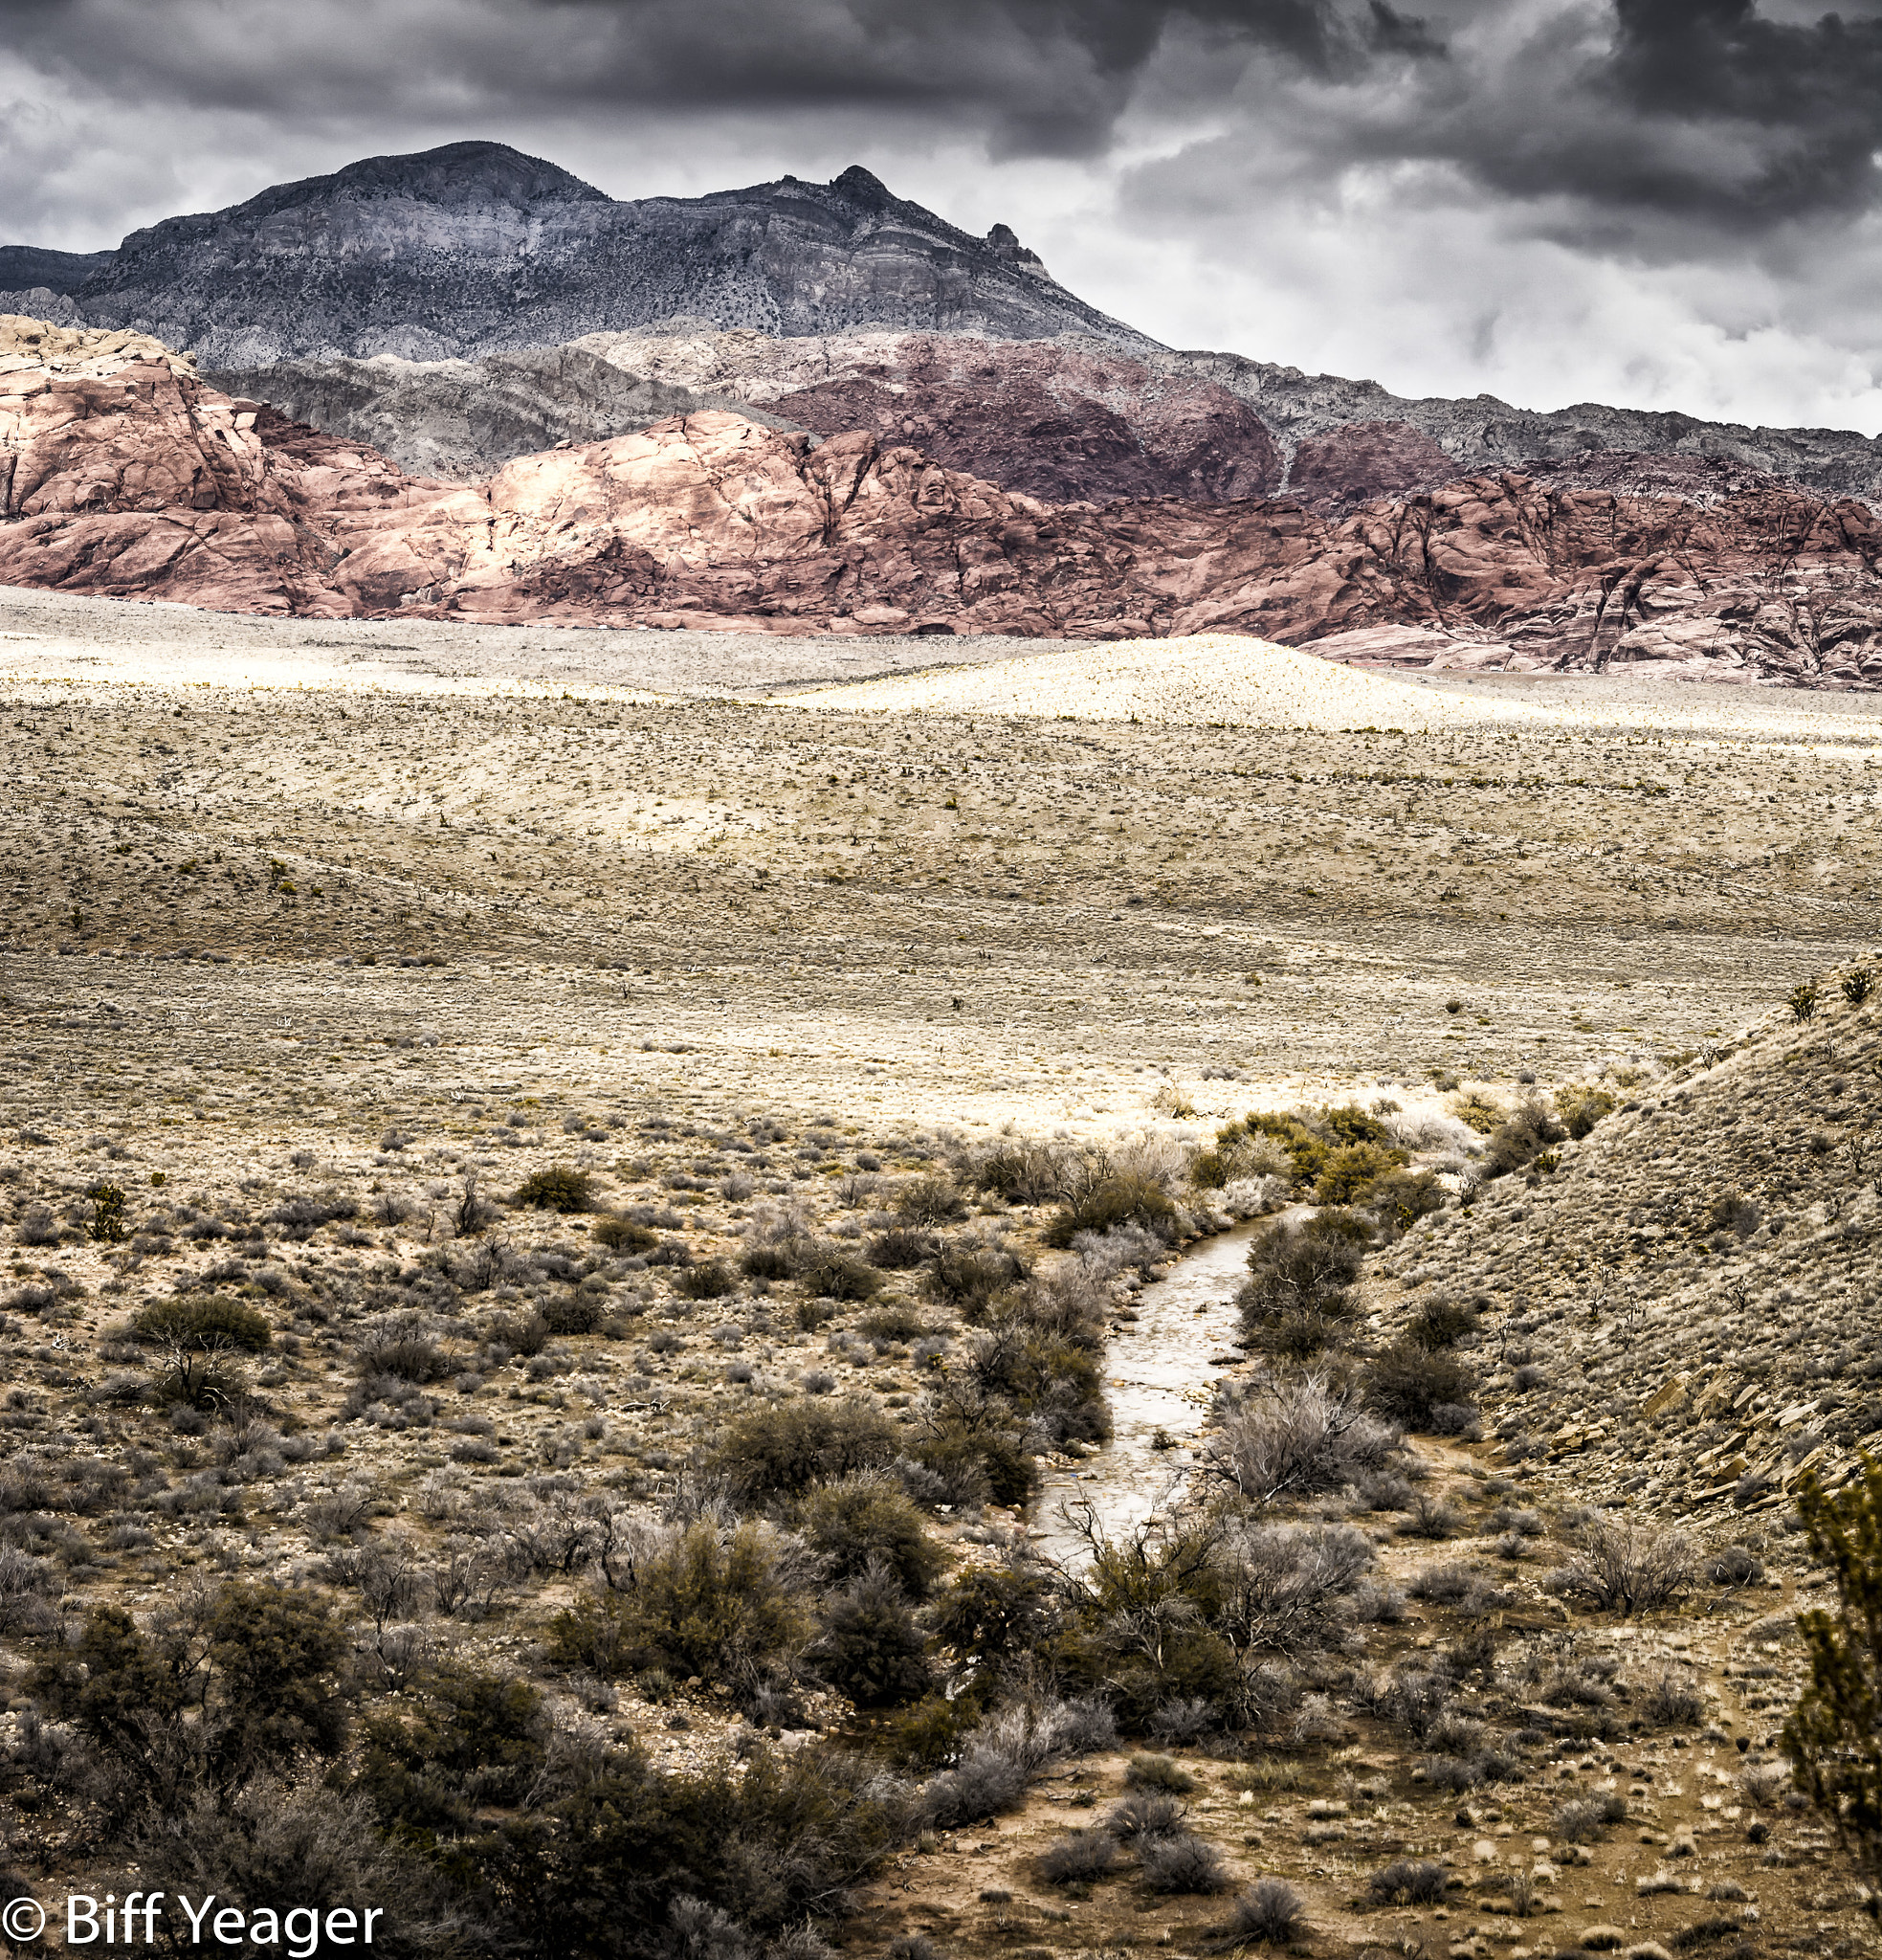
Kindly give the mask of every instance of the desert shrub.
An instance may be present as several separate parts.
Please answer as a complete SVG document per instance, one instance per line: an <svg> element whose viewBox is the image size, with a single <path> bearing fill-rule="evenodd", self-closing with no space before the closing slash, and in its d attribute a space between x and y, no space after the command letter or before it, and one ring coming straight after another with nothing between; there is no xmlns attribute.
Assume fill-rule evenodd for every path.
<svg viewBox="0 0 1882 1960"><path fill-rule="evenodd" d="M862 1707L895 1706L915 1700L929 1688L931 1678L923 1636L913 1615L908 1599L892 1574L878 1566L868 1570L833 1595L825 1606L818 1634L806 1657L824 1678Z"/></svg>
<svg viewBox="0 0 1882 1960"><path fill-rule="evenodd" d="M1541 1100L1531 1096L1493 1130L1479 1171L1484 1178L1496 1178L1526 1166L1551 1145L1561 1141L1565 1133L1563 1125Z"/></svg>
<svg viewBox="0 0 1882 1960"><path fill-rule="evenodd" d="M1285 1881L1273 1877L1264 1877L1246 1889L1234 1903L1230 1933L1237 1940L1280 1946L1295 1944L1306 1930L1306 1904L1300 1894Z"/></svg>
<svg viewBox="0 0 1882 1960"><path fill-rule="evenodd" d="M745 1493L754 1497L799 1496L812 1485L887 1464L897 1453L897 1434L885 1417L864 1404L793 1401L756 1411L731 1426L718 1453L719 1467Z"/></svg>
<svg viewBox="0 0 1882 1960"><path fill-rule="evenodd" d="M1462 1406L1473 1402L1477 1382L1476 1371L1457 1354L1424 1347L1414 1339L1402 1339L1379 1353L1364 1369L1363 1379L1366 1401L1380 1413L1412 1430L1428 1429L1434 1410L1442 1405Z"/></svg>
<svg viewBox="0 0 1882 1960"><path fill-rule="evenodd" d="M1583 1528L1580 1549L1566 1565L1548 1576L1552 1589L1584 1600L1598 1609L1619 1611L1625 1615L1656 1610L1671 1603L1684 1590L1695 1568L1696 1556L1692 1541L1683 1534L1629 1518L1617 1522L1598 1518Z"/></svg>
<svg viewBox="0 0 1882 1960"><path fill-rule="evenodd" d="M1314 1201L1319 1205L1345 1205L1393 1172L1403 1169L1409 1163L1409 1152L1373 1141L1343 1144L1327 1153L1313 1188Z"/></svg>
<svg viewBox="0 0 1882 1960"><path fill-rule="evenodd" d="M540 1311L532 1308L526 1312L494 1315L486 1330L487 1339L494 1345L506 1348L511 1352L530 1359L541 1354L552 1333L547 1321Z"/></svg>
<svg viewBox="0 0 1882 1960"><path fill-rule="evenodd" d="M1218 1407L1219 1420L1204 1440L1201 1460L1204 1473L1256 1505L1341 1488L1367 1473L1384 1469L1399 1449L1398 1434L1366 1412L1356 1390L1315 1373L1290 1377L1269 1377L1224 1390Z"/></svg>
<svg viewBox="0 0 1882 1960"><path fill-rule="evenodd" d="M1827 1566L1838 1595L1835 1612L1814 1609L1797 1619L1811 1667L1809 1682L1783 1730L1784 1748L1794 1767L1797 1784L1822 1810L1872 1884L1882 1873L1882 1464L1864 1455L1860 1474L1835 1494L1825 1492L1813 1474L1806 1473L1797 1500L1812 1557Z"/></svg>
<svg viewBox="0 0 1882 1960"><path fill-rule="evenodd" d="M941 1501L960 1505L990 1502L1012 1507L1030 1503L1039 1480L1033 1454L1017 1432L1003 1424L942 1418L935 1422L906 1447L910 1459L937 1476L951 1495Z"/></svg>
<svg viewBox="0 0 1882 1960"><path fill-rule="evenodd" d="M832 1482L813 1486L792 1511L791 1522L818 1559L825 1579L839 1585L857 1578L873 1568L886 1570L902 1589L918 1599L926 1594L945 1561L923 1527L922 1515L892 1475L885 1471L858 1471Z"/></svg>
<svg viewBox="0 0 1882 1960"><path fill-rule="evenodd" d="M587 1336L598 1332L607 1317L608 1307L605 1300L588 1294L570 1292L543 1303L538 1311L548 1332L556 1336Z"/></svg>
<svg viewBox="0 0 1882 1960"><path fill-rule="evenodd" d="M1463 1303L1439 1296L1426 1300L1416 1308L1406 1325L1406 1333L1415 1345L1428 1351L1450 1348L1467 1335L1477 1331L1480 1324L1477 1312Z"/></svg>
<svg viewBox="0 0 1882 1960"><path fill-rule="evenodd" d="M593 1174L560 1163L533 1173L525 1179L516 1193L515 1202L525 1207L546 1210L565 1214L582 1214L591 1210Z"/></svg>
<svg viewBox="0 0 1882 1960"><path fill-rule="evenodd" d="M1761 1219L1761 1213L1757 1203L1738 1191L1731 1190L1715 1195L1708 1206L1705 1220L1707 1230L1714 1233L1728 1231L1742 1240L1757 1231Z"/></svg>
<svg viewBox="0 0 1882 1960"><path fill-rule="evenodd" d="M1448 1882L1448 1873L1442 1864L1430 1860L1397 1860L1369 1874L1366 1881L1366 1895L1372 1904L1382 1905L1433 1904L1442 1901Z"/></svg>
<svg viewBox="0 0 1882 1960"><path fill-rule="evenodd" d="M929 1822L943 1829L1002 1814L1022 1801L1030 1777L1026 1766L1000 1748L971 1746L955 1768L930 1780L923 1792L923 1812Z"/></svg>
<svg viewBox="0 0 1882 1960"><path fill-rule="evenodd" d="M1157 1792L1169 1795L1188 1794L1196 1789L1196 1778L1170 1755L1154 1752L1140 1752L1128 1757L1125 1768L1126 1784L1133 1789Z"/></svg>
<svg viewBox="0 0 1882 1960"><path fill-rule="evenodd" d="M971 1339L966 1362L980 1394L1000 1400L1014 1415L1030 1419L1050 1442L1103 1440L1110 1435L1109 1414L1103 1397L1101 1370L1096 1357L1083 1347L1034 1330L1023 1323L1008 1321Z"/></svg>
<svg viewBox="0 0 1882 1960"><path fill-rule="evenodd" d="M1602 1796L1569 1799L1557 1808L1551 1822L1552 1835L1568 1843L1583 1843L1595 1838L1605 1826L1627 1820L1626 1799L1616 1794Z"/></svg>
<svg viewBox="0 0 1882 1960"><path fill-rule="evenodd" d="M1450 1113L1480 1135L1488 1136L1494 1133L1505 1119L1507 1113L1503 1105L1479 1087L1459 1091L1450 1100L1449 1106Z"/></svg>
<svg viewBox="0 0 1882 1960"><path fill-rule="evenodd" d="M24 1208L16 1222L15 1233L20 1244L30 1247L41 1248L57 1244L63 1235L62 1229L49 1207L42 1203L33 1203Z"/></svg>
<svg viewBox="0 0 1882 1960"><path fill-rule="evenodd" d="M941 1246L930 1232L911 1226L898 1226L879 1235L869 1242L866 1255L871 1264L885 1270L908 1270L920 1266L939 1252Z"/></svg>
<svg viewBox="0 0 1882 1960"><path fill-rule="evenodd" d="M1693 1676L1685 1671L1669 1668L1659 1674L1639 1704L1642 1720L1653 1727L1691 1727L1698 1726L1705 1714L1704 1700Z"/></svg>
<svg viewBox="0 0 1882 1960"><path fill-rule="evenodd" d="M1229 1125L1218 1140L1217 1149L1222 1149L1222 1141L1238 1133L1250 1139L1263 1138L1285 1158L1288 1177L1296 1192L1308 1192L1317 1182L1335 1145L1330 1134L1310 1125L1300 1115L1251 1112L1240 1125ZM1340 1141L1350 1142L1377 1141L1370 1138L1349 1136Z"/></svg>
<svg viewBox="0 0 1882 1960"><path fill-rule="evenodd" d="M1147 1175L1109 1170L1083 1183L1048 1222L1043 1236L1049 1246L1067 1250L1081 1232L1102 1234L1123 1225L1137 1225L1168 1240L1175 1240L1179 1228L1177 1208L1159 1181Z"/></svg>
<svg viewBox="0 0 1882 1960"><path fill-rule="evenodd" d="M1107 1816L1105 1829L1127 1841L1140 1842L1173 1835L1182 1829L1188 1814L1176 1793L1151 1787L1132 1787ZM1194 1788L1192 1778L1185 1788Z"/></svg>
<svg viewBox="0 0 1882 1960"><path fill-rule="evenodd" d="M982 1318L991 1301L1026 1277L1023 1263L1005 1249L959 1241L940 1248L926 1281L927 1290L935 1299L954 1306L969 1321Z"/></svg>
<svg viewBox="0 0 1882 1960"><path fill-rule="evenodd" d="M963 1570L938 1596L929 1613L937 1640L994 1673L1027 1664L1058 1628L1057 1596L1045 1571L1030 1564L1007 1563Z"/></svg>
<svg viewBox="0 0 1882 1960"><path fill-rule="evenodd" d="M1251 1276L1237 1297L1242 1337L1251 1346L1303 1360L1343 1336L1357 1307L1353 1290L1362 1261L1362 1243L1343 1214L1323 1214L1304 1224L1283 1223L1268 1227L1252 1243L1248 1261Z"/></svg>
<svg viewBox="0 0 1882 1960"><path fill-rule="evenodd" d="M368 1326L359 1339L354 1357L356 1370L365 1376L391 1376L398 1380L422 1385L440 1379L454 1370L455 1363L441 1349L419 1316L403 1314L388 1316Z"/></svg>
<svg viewBox="0 0 1882 1960"><path fill-rule="evenodd" d="M1435 1172L1395 1167L1352 1192L1350 1203L1376 1218L1388 1235L1404 1234L1420 1218L1442 1210L1447 1200L1445 1189Z"/></svg>
<svg viewBox="0 0 1882 1960"><path fill-rule="evenodd" d="M1579 1140L1586 1137L1599 1122L1618 1106L1618 1099L1614 1094L1594 1084L1567 1084L1554 1092L1555 1107L1570 1137Z"/></svg>
<svg viewBox="0 0 1882 1960"><path fill-rule="evenodd" d="M1225 1593L1217 1617L1244 1652L1271 1651L1292 1653L1337 1644L1346 1626L1345 1598L1376 1558L1365 1534L1349 1526L1267 1526L1230 1524L1223 1532L1217 1558Z"/></svg>
<svg viewBox="0 0 1882 1960"><path fill-rule="evenodd" d="M335 1220L354 1218L359 1214L357 1201L342 1193L328 1192L318 1196L297 1195L283 1200L265 1214L265 1222L277 1227L282 1237L298 1242L306 1240L322 1226Z"/></svg>
<svg viewBox="0 0 1882 1960"><path fill-rule="evenodd" d="M785 1583L769 1543L756 1526L744 1525L729 1534L701 1520L639 1562L631 1592L587 1595L558 1615L551 1627L551 1648L559 1659L611 1675L660 1667L676 1674L747 1685L764 1668L801 1648L810 1630L808 1615Z"/></svg>
<svg viewBox="0 0 1882 1960"><path fill-rule="evenodd" d="M1871 968L1858 966L1840 977L1839 987L1845 1000L1852 1007L1860 1007L1868 1001L1873 991L1876 975Z"/></svg>
<svg viewBox="0 0 1882 1960"><path fill-rule="evenodd" d="M792 1274L813 1297L858 1303L872 1298L882 1289L882 1276L865 1260L831 1245L807 1245L796 1255Z"/></svg>
<svg viewBox="0 0 1882 1960"><path fill-rule="evenodd" d="M410 1842L394 1842L381 1831L379 1815L364 1793L343 1793L311 1778L289 1785L264 1774L232 1795L213 1788L189 1795L138 1832L131 1843L141 1880L163 1897L215 1898L218 1908L233 1906L246 1918L264 1909L278 1911L287 1943L295 1950L339 1951L318 1938L316 1927L330 1913L350 1909L355 1927L372 1924L368 1911L396 1900L397 1927L380 1918L373 1942L395 1960L463 1951L476 1938L450 1883Z"/></svg>
<svg viewBox="0 0 1882 1960"><path fill-rule="evenodd" d="M610 1250L630 1254L650 1251L658 1241L658 1234L652 1228L616 1214L598 1218L591 1228L592 1236L600 1243Z"/></svg>
<svg viewBox="0 0 1882 1960"><path fill-rule="evenodd" d="M1084 1829L1063 1835L1039 1855L1038 1871L1044 1882L1056 1885L1091 1882L1108 1874L1116 1865L1119 1849L1117 1838L1102 1829Z"/></svg>
<svg viewBox="0 0 1882 1960"><path fill-rule="evenodd" d="M1173 1894L1212 1894L1227 1890L1232 1882L1219 1853L1207 1840L1191 1833L1182 1832L1144 1843L1139 1855L1140 1878L1150 1891Z"/></svg>
<svg viewBox="0 0 1882 1960"><path fill-rule="evenodd" d="M1766 1574L1762 1560L1746 1545L1734 1545L1722 1548L1706 1561L1705 1577L1715 1585L1734 1587L1761 1584Z"/></svg>
<svg viewBox="0 0 1882 1960"><path fill-rule="evenodd" d="M966 1204L952 1178L944 1175L929 1175L916 1178L905 1184L896 1192L893 1205L896 1214L911 1226L933 1228L966 1216Z"/></svg>
<svg viewBox="0 0 1882 1960"><path fill-rule="evenodd" d="M1815 1016L1821 996L1817 982L1812 978L1799 983L1788 995L1786 1002L1797 1024L1806 1022Z"/></svg>
<svg viewBox="0 0 1882 1960"><path fill-rule="evenodd" d="M675 1294L683 1298L698 1301L720 1299L736 1292L738 1281L731 1269L720 1260L708 1260L688 1267L675 1274L673 1283Z"/></svg>
<svg viewBox="0 0 1882 1960"><path fill-rule="evenodd" d="M969 1178L976 1189L1020 1204L1036 1205L1054 1201L1062 1197L1073 1165L1068 1153L1050 1145L1007 1143L991 1147L973 1163Z"/></svg>
<svg viewBox="0 0 1882 1960"><path fill-rule="evenodd" d="M916 1340L929 1333L930 1329L919 1311L908 1303L897 1302L868 1309L856 1322L857 1330L871 1340L899 1342Z"/></svg>
<svg viewBox="0 0 1882 1960"><path fill-rule="evenodd" d="M350 1787L368 1794L380 1818L409 1841L424 1844L440 1833L468 1832L478 1803L513 1804L522 1799L543 1765L551 1730L540 1692L526 1681L449 1663L409 1683L393 1707L381 1707L363 1722L359 1766Z"/></svg>
<svg viewBox="0 0 1882 1960"><path fill-rule="evenodd" d="M142 1310L132 1325L139 1338L167 1347L180 1347L199 1350L213 1348L260 1352L269 1347L273 1333L264 1315L237 1301L217 1296L176 1297L152 1303Z"/></svg>
<svg viewBox="0 0 1882 1960"><path fill-rule="evenodd" d="M668 1960L744 1960L761 1949L778 1959L812 1960L821 1949L805 1945L806 1915L827 1910L908 1838L915 1815L907 1791L877 1765L825 1745L786 1751L759 1747L739 1766L723 1764L666 1775L653 1769L639 1747L626 1743L562 1779L539 1813L486 1839L503 1876L509 1932L517 1943L559 1953L660 1954ZM493 1951L498 1945L481 1927L469 1949Z"/></svg>

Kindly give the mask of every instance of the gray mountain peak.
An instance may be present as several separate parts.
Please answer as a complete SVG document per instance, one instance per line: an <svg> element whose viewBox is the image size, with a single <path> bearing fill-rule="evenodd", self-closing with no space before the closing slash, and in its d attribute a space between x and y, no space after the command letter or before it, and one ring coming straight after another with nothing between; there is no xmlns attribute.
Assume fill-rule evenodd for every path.
<svg viewBox="0 0 1882 1960"><path fill-rule="evenodd" d="M1144 348L1155 343L1058 288L1010 234L981 240L892 191L861 165L820 186L790 178L693 199L613 200L560 167L496 143L460 143L413 155L367 158L328 175L274 187L224 212L172 218L135 234L72 290L80 316L96 325L139 327L225 370L299 357L472 358L685 318L794 337L880 327L1039 340L1073 333Z"/></svg>

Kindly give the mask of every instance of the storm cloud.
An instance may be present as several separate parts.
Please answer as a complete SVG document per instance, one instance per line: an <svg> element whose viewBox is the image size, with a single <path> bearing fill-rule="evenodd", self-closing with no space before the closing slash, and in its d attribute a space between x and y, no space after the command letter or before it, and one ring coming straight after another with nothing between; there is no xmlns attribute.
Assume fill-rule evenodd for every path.
<svg viewBox="0 0 1882 1960"><path fill-rule="evenodd" d="M1882 425L1870 293L1882 267L1882 22L1875 0L1832 13L1778 0L11 0L0 11L0 202L10 241L92 250L173 211L211 208L365 155L490 136L553 159L616 195L690 194L783 174L830 175L854 161L965 226L1009 221L1083 297L1165 339L1376 376L1403 391L1501 392L1546 407L1563 392L1716 415Z"/></svg>

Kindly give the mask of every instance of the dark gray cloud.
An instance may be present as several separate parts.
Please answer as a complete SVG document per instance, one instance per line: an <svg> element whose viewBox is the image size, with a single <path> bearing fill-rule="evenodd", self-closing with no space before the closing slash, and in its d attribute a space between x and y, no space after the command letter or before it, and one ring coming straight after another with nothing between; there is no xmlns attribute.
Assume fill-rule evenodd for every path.
<svg viewBox="0 0 1882 1960"><path fill-rule="evenodd" d="M705 191L782 174L830 175L854 161L973 230L1007 219L1086 298L1164 338L1376 373L1397 387L1495 388L1539 400L1560 386L1648 405L1882 421L1882 337L1868 299L1882 272L1882 0L1826 13L1816 0L0 0L0 239L89 250L170 212L235 203L272 183L328 171L364 155L492 137L560 163L618 196Z"/></svg>

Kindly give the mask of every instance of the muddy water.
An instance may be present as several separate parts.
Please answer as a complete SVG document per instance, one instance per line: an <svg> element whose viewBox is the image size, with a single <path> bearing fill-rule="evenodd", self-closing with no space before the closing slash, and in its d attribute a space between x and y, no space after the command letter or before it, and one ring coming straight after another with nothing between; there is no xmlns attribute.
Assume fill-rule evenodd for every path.
<svg viewBox="0 0 1882 1960"><path fill-rule="evenodd" d="M1209 1366L1210 1356L1234 1352L1235 1295L1246 1275L1247 1250L1262 1220L1206 1240L1137 1296L1138 1322L1112 1334L1106 1360L1109 1403L1115 1428L1112 1441L1073 1468L1048 1472L1033 1512L1034 1548L1053 1559L1082 1562L1088 1548L1073 1519L1089 1505L1101 1532L1108 1536L1156 1514L1186 1478L1221 1370ZM1159 1437L1172 1438L1176 1447L1158 1448Z"/></svg>

